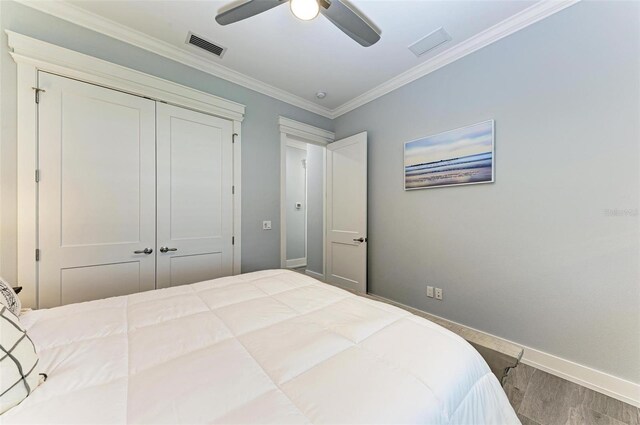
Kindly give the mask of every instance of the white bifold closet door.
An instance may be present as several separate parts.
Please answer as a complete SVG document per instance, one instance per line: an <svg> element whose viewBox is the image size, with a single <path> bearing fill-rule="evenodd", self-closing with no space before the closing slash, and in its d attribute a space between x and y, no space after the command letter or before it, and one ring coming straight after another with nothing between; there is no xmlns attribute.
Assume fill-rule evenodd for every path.
<svg viewBox="0 0 640 425"><path fill-rule="evenodd" d="M233 274L232 231L233 227L232 190L233 181L232 122L113 90L46 73L39 72L39 87L43 89L38 107L39 160L38 213L40 259L38 263L38 306L43 308L195 282Z"/></svg>
<svg viewBox="0 0 640 425"><path fill-rule="evenodd" d="M233 171L232 122L205 114L165 104L157 103L157 287L161 288L196 282L231 275L233 271L232 223L233 217Z"/></svg>
<svg viewBox="0 0 640 425"><path fill-rule="evenodd" d="M147 290L155 288L155 196L155 101L45 73L39 72L39 87L45 90L38 105L39 161L40 174L38 215L39 219L39 307L43 308Z"/></svg>

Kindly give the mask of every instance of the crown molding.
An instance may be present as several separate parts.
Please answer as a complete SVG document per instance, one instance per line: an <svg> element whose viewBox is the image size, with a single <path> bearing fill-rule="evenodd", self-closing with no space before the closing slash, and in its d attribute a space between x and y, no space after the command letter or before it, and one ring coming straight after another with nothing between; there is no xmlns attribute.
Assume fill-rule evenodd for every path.
<svg viewBox="0 0 640 425"><path fill-rule="evenodd" d="M10 54L16 63L29 65L36 69L87 82L183 107L237 121L242 121L245 113L245 106L241 104L204 92L90 56L11 31L5 30L7 35Z"/></svg>
<svg viewBox="0 0 640 425"><path fill-rule="evenodd" d="M136 30L90 12L64 1L42 1L14 0L21 4L64 20L148 51L239 85L284 102L328 118L333 117L330 109L283 90L201 57L196 54L180 48Z"/></svg>
<svg viewBox="0 0 640 425"><path fill-rule="evenodd" d="M336 118L397 89L491 44L520 30L579 2L581 0L541 0L528 8L465 40L437 55L408 70L355 98L332 110L332 118Z"/></svg>
<svg viewBox="0 0 640 425"><path fill-rule="evenodd" d="M541 0L528 8L461 42L433 57L358 96L334 109L330 109L209 60L138 31L92 13L64 1L42 1L14 0L32 8L162 56L207 73L327 118L334 119L395 90L495 42L579 2L581 0Z"/></svg>

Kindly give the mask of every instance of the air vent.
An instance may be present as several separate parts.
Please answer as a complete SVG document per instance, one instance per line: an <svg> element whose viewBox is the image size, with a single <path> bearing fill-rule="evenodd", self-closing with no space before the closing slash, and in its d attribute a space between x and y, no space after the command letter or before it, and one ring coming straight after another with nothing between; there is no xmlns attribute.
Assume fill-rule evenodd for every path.
<svg viewBox="0 0 640 425"><path fill-rule="evenodd" d="M451 36L441 27L409 46L409 50L411 50L418 58L422 55L451 40Z"/></svg>
<svg viewBox="0 0 640 425"><path fill-rule="evenodd" d="M223 56L226 50L227 49L203 38L190 32L189 32L186 43L195 46L219 57Z"/></svg>

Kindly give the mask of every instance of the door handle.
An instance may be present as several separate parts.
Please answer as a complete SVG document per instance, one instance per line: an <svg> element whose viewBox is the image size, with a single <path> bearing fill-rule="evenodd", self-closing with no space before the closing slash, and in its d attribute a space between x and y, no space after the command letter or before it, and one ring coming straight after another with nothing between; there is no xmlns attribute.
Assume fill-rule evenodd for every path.
<svg viewBox="0 0 640 425"><path fill-rule="evenodd" d="M177 248L161 247L160 250L161 253L166 253L170 251L177 251Z"/></svg>
<svg viewBox="0 0 640 425"><path fill-rule="evenodd" d="M368 241L366 240L368 239L361 237L357 239L353 239L354 242L357 242L362 243Z"/></svg>
<svg viewBox="0 0 640 425"><path fill-rule="evenodd" d="M134 251L134 254L144 254L148 255L152 253L153 253L153 249L149 248L145 248L144 250L138 250Z"/></svg>

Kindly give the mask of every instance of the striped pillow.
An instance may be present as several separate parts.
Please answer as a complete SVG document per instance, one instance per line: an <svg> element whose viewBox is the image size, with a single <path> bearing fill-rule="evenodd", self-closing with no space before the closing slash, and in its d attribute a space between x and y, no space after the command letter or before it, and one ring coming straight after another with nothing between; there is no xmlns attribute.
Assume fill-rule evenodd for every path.
<svg viewBox="0 0 640 425"><path fill-rule="evenodd" d="M47 376L41 373L38 364L38 357L33 343L18 319L4 304L0 310L0 415L25 399Z"/></svg>
<svg viewBox="0 0 640 425"><path fill-rule="evenodd" d="M21 303L17 295L11 286L5 281L0 276L0 304L5 305L14 315L19 316L21 308Z"/></svg>

